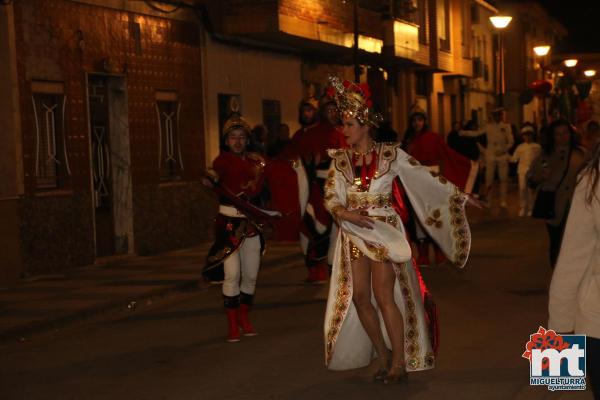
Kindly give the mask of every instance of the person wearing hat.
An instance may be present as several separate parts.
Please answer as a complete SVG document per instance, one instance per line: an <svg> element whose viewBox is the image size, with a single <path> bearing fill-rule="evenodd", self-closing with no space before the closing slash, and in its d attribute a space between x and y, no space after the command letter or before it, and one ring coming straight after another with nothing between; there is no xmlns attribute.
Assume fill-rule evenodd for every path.
<svg viewBox="0 0 600 400"><path fill-rule="evenodd" d="M495 173L497 169L500 181L500 205L503 209L507 206L508 164L510 159L509 150L513 146L514 140L511 126L507 123L503 122L503 116L505 108L496 108L491 111L492 121L485 124L482 129L476 130L461 130L459 135L474 137L485 135L487 142L484 153L485 159L485 182L487 193L491 194ZM491 195L489 195L488 201L491 205Z"/></svg>
<svg viewBox="0 0 600 400"><path fill-rule="evenodd" d="M249 319L249 314L253 301L261 256L264 246L260 225L251 218L238 204L258 205L258 198L265 185L265 160L261 155L248 151L251 133L251 129L247 122L239 116L233 116L225 122L223 129L222 146L223 150L213 162L212 169L207 172L207 176L202 182L207 186L213 188L218 187L223 188L219 197L219 208L215 223L215 241L208 253L203 275L210 280L223 279L222 289L229 330L227 341L232 342L240 341L240 330L246 336L252 336L257 334Z"/></svg>
<svg viewBox="0 0 600 400"><path fill-rule="evenodd" d="M519 217L530 216L532 211L534 195L533 189L529 188L527 184L527 174L531 165L541 152L541 146L537 143L533 142L533 137L534 131L533 127L529 125L524 125L520 132L524 143L519 144L515 150L510 162L518 162L517 170L519 189Z"/></svg>
<svg viewBox="0 0 600 400"><path fill-rule="evenodd" d="M466 264L470 248L470 232L465 212L465 203L474 201L443 176L435 174L401 149L397 142L376 143L373 137L375 128L382 120L373 110L367 84L354 84L333 76L330 80L334 98L343 119L343 132L349 147L328 150L332 159L325 186L325 205L340 227L335 243L331 281L326 309L324 330L326 366L333 370L355 369L367 366L377 357L376 364L379 368L372 378L387 384L404 382L408 373L434 368L436 343L433 314L427 312L428 291L419 278L419 274L406 233L408 202L415 215L455 265L460 268Z"/></svg>

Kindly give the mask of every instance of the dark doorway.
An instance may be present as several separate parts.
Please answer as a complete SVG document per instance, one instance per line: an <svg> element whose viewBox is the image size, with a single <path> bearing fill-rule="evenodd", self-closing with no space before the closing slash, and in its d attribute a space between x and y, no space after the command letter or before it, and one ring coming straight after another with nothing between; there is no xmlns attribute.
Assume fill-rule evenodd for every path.
<svg viewBox="0 0 600 400"><path fill-rule="evenodd" d="M267 129L268 134L267 143L269 145L273 144L277 140L281 123L281 105L279 100L262 100L263 114L263 124Z"/></svg>

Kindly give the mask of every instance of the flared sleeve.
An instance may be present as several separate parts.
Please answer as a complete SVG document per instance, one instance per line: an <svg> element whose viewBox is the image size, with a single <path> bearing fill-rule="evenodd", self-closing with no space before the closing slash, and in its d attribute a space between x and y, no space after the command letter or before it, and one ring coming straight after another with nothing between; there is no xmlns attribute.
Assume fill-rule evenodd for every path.
<svg viewBox="0 0 600 400"><path fill-rule="evenodd" d="M408 199L416 217L427 232L439 246L451 262L460 268L464 267L467 261L471 242L470 230L468 224L465 211L465 206L467 195L441 175L420 164L417 160L410 156L398 147L396 147L396 157L392 164L392 169L399 177L402 182Z"/></svg>
<svg viewBox="0 0 600 400"><path fill-rule="evenodd" d="M343 163L347 163L345 151L341 149L327 151L332 159L328 173L324 191L325 193L324 201L326 209L331 213L339 224L337 213L346 209L346 182L341 170L347 166Z"/></svg>

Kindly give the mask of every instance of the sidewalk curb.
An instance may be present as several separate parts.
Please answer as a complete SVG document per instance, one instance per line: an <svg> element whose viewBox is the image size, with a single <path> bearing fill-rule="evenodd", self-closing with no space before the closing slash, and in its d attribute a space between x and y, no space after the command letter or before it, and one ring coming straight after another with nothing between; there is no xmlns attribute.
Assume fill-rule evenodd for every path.
<svg viewBox="0 0 600 400"><path fill-rule="evenodd" d="M126 299L121 299L104 303L75 311L71 313L57 318L26 324L16 327L7 329L0 332L0 344L5 344L14 340L21 341L26 341L28 336L38 335L69 327L81 322L92 319L101 315L119 311L126 312L133 303L134 310L137 303L142 303L149 300L159 300L174 294L196 290L201 291L210 289L211 286L204 288L199 288L200 270L199 266L199 274L197 279L182 279L179 283L149 291ZM271 269L298 259L299 253L284 254L279 257L274 257L265 260L260 269Z"/></svg>

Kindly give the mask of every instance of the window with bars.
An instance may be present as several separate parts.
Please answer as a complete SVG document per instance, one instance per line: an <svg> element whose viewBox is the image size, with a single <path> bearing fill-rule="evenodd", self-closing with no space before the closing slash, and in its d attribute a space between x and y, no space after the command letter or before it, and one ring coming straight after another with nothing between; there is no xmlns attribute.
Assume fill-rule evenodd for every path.
<svg viewBox="0 0 600 400"><path fill-rule="evenodd" d="M179 125L179 117L180 105L176 92L156 92L156 108L159 130L159 167L161 180L166 181L181 180L181 174L184 168L181 153L181 149Z"/></svg>
<svg viewBox="0 0 600 400"><path fill-rule="evenodd" d="M35 129L35 181L37 190L47 190L63 188L67 186L70 173L65 137L64 115L66 98L63 93L57 91L53 94L49 89L42 92L32 92L32 103L34 115ZM44 89L54 85L43 83Z"/></svg>

